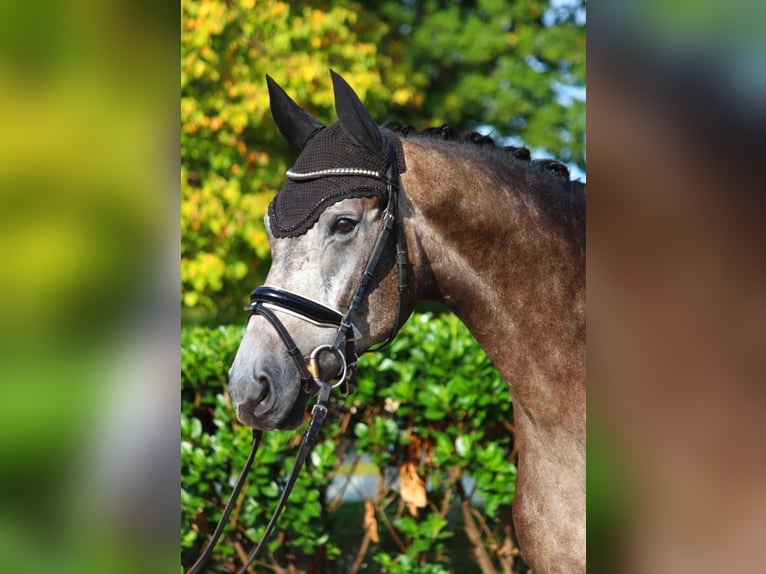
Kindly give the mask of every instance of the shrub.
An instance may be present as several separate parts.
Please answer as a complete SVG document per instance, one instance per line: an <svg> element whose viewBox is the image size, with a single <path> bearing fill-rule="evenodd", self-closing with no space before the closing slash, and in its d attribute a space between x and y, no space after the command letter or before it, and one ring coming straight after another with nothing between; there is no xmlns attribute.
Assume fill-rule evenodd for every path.
<svg viewBox="0 0 766 574"><path fill-rule="evenodd" d="M516 475L511 402L507 387L464 326L452 315L414 314L388 349L361 358L355 393L348 397L332 396L330 414L261 561L271 570L292 567L294 571L355 572L365 565L367 571L435 573L470 570L499 571L513 564L515 554L510 517ZM226 387L228 370L242 335L243 327L195 328L182 330L182 544L184 565L193 562L212 532L250 448L251 433L236 421ZM243 495L211 560L222 573L243 557L261 536L291 468L303 430L266 432ZM373 472L376 492L362 503L344 502L341 494L330 497L331 483L342 491L350 474Z"/></svg>

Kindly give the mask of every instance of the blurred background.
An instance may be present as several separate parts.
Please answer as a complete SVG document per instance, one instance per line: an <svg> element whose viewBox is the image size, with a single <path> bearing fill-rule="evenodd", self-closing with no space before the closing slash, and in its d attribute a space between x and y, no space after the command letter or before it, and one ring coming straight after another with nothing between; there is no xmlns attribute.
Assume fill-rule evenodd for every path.
<svg viewBox="0 0 766 574"><path fill-rule="evenodd" d="M221 269L222 237L207 222L235 212L259 215L291 158L285 148L272 159L250 153L269 147L265 139L239 146L237 128L255 138L277 137L268 127L262 78L267 71L324 121L332 121L327 66L345 74L380 120L397 119L422 127L443 121L513 139L585 171L582 116L568 111L583 102L581 49L545 29L546 18L561 19L575 29L585 27L582 5L516 2L431 2L311 4L240 3L10 2L0 5L0 297L2 412L0 563L12 572L178 572L179 551L179 332L181 322L203 324L240 320L219 314L237 294L226 285L257 285L267 258L255 218L237 228L241 236ZM594 572L760 572L766 562L764 402L764 194L760 171L764 130L764 3L749 1L669 2L590 3L588 7L589 289L589 568ZM232 42L231 23L214 23L222 7L237 14L261 11L264 28L242 29L252 43L213 49L218 38ZM198 245L186 248L194 219L181 208L181 193L205 206L205 187L230 203L212 206ZM236 139L228 156L201 147L197 157L184 156L193 124L216 145ZM503 15L520 22L531 5L539 8L537 28L527 36L503 29ZM253 92L231 93L214 71L220 67L251 83ZM548 74L549 57L569 63L571 83ZM493 68L482 67L494 49L513 55ZM486 22L499 26L509 47L498 48ZM250 53L280 55L276 67ZM179 129L179 55L181 59L181 125ZM529 101L553 121L544 125ZM212 22L202 33L190 20ZM494 89L490 69L502 72ZM489 20L469 16L481 8Z"/></svg>
<svg viewBox="0 0 766 574"><path fill-rule="evenodd" d="M165 572L177 570L179 442L179 242L178 5L108 1L11 2L0 5L0 358L0 565L7 572Z"/></svg>
<svg viewBox="0 0 766 574"><path fill-rule="evenodd" d="M588 59L588 140L590 185L588 207L588 389L589 435L588 472L589 570L665 573L759 572L766 561L766 447L763 411L766 397L766 277L763 179L760 168L766 124L766 69L763 65L766 6L753 2L626 2L589 6Z"/></svg>

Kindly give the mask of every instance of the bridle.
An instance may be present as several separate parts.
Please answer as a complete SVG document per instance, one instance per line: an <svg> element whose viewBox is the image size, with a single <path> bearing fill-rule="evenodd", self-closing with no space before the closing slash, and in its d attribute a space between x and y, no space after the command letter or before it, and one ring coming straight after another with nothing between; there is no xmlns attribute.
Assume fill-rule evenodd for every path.
<svg viewBox="0 0 766 574"><path fill-rule="evenodd" d="M356 348L357 330L351 321L362 301L369 283L381 259L392 231L396 228L396 258L398 281L397 315L390 334L385 341L373 350L380 350L392 341L403 320L403 302L407 287L407 258L404 234L396 224L399 183L396 155L392 141L386 137L389 161L385 174L354 168L329 169L307 174L298 174L288 171L288 177L300 180L328 177L364 175L382 180L386 186L386 204L375 245L349 305L344 313L313 300L280 288L265 286L260 287L251 292L250 303L245 309L251 314L263 316L276 331L297 368L304 392L310 394L315 387L319 388L318 398L312 409L310 422L298 452L295 463L276 508L259 543L251 552L239 572L243 574L258 555L272 531L310 450L316 442L319 431L328 411L327 404L332 390L341 386L345 396L353 391L352 381L358 359ZM305 358L288 331L275 312L285 313L315 325L337 328L333 343L319 345ZM187 574L197 574L202 570L213 551L237 499L261 441L262 431L254 428L252 447L245 464L213 534L205 549ZM324 380L319 362L323 353L333 354L342 365L336 375Z"/></svg>

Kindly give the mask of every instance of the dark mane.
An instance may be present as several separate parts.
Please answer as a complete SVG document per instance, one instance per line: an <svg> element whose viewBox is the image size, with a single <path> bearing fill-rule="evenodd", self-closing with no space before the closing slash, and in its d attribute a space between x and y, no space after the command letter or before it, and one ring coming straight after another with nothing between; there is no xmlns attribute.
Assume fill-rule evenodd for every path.
<svg viewBox="0 0 766 574"><path fill-rule="evenodd" d="M501 150L510 156L522 161L527 161L558 178L571 184L572 191L585 193L585 184L579 181L570 181L570 175L568 167L562 163L552 159L536 159L532 160L530 151L527 147L507 146L499 146L492 137L475 131L468 132L460 136L452 126L445 124L439 127L433 127L417 130L410 124L386 123L383 127L404 137L413 136L422 136L446 141L469 142L479 147Z"/></svg>
<svg viewBox="0 0 766 574"><path fill-rule="evenodd" d="M568 168L560 162L550 159L531 159L529 148L498 145L492 137L475 132L469 132L461 137L449 124L417 131L410 125L386 124L385 128L405 138L422 138L431 140L435 146L445 147L445 151L453 157L469 158L491 168L499 178L534 198L552 220L559 222L573 231L578 238L578 243L584 242L584 228L586 197L586 184L578 180L570 180ZM521 179L522 185L517 185Z"/></svg>

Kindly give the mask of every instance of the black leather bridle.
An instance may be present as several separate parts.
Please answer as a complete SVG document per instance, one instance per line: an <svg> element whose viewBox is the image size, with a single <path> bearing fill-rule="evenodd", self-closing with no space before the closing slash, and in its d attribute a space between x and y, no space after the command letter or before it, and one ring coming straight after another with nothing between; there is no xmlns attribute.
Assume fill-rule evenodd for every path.
<svg viewBox="0 0 766 574"><path fill-rule="evenodd" d="M356 367L357 357L355 350L355 336L353 326L344 323L344 315L333 309L315 301L282 289L262 285L251 293L251 303L246 309L252 314L262 315L274 327L296 366L305 392L310 393L314 390L315 379L320 378L317 361L319 353L326 352L335 354L342 363L338 384L344 384L344 394L350 393L349 382ZM274 311L284 312L320 327L334 327L338 330L334 344L317 347L307 361Z"/></svg>
<svg viewBox="0 0 766 574"><path fill-rule="evenodd" d="M389 149L389 163L385 174L364 174L386 181L386 204L375 245L347 310L343 313L310 299L283 289L266 286L259 287L252 292L250 305L245 308L250 314L263 316L277 332L297 368L304 392L311 393L316 385L319 389L317 401L312 409L310 423L299 449L294 466L275 510L258 545L253 549L239 572L243 574L259 553L272 531L309 452L317 440L319 431L327 413L327 402L333 388L341 387L344 395L353 391L352 380L357 366L356 333L352 320L362 301L369 283L380 261L392 232L396 227L399 180L396 154L392 142L387 138ZM318 345L306 359L275 312L286 313L318 326L335 327L337 331L332 344ZM201 571L213 550L239 494L261 440L262 431L253 428L253 443L245 465L224 510L211 539L194 565L188 570L187 574L197 574ZM397 227L396 248L396 259L398 279L398 291L397 316L390 335L376 350L389 344L401 325L407 282L406 270L407 260L404 233ZM335 376L324 380L318 360L323 353L334 354L342 364ZM319 177L358 175L361 170L341 168L336 170L323 170ZM313 174L293 174L288 171L288 177L307 178Z"/></svg>

